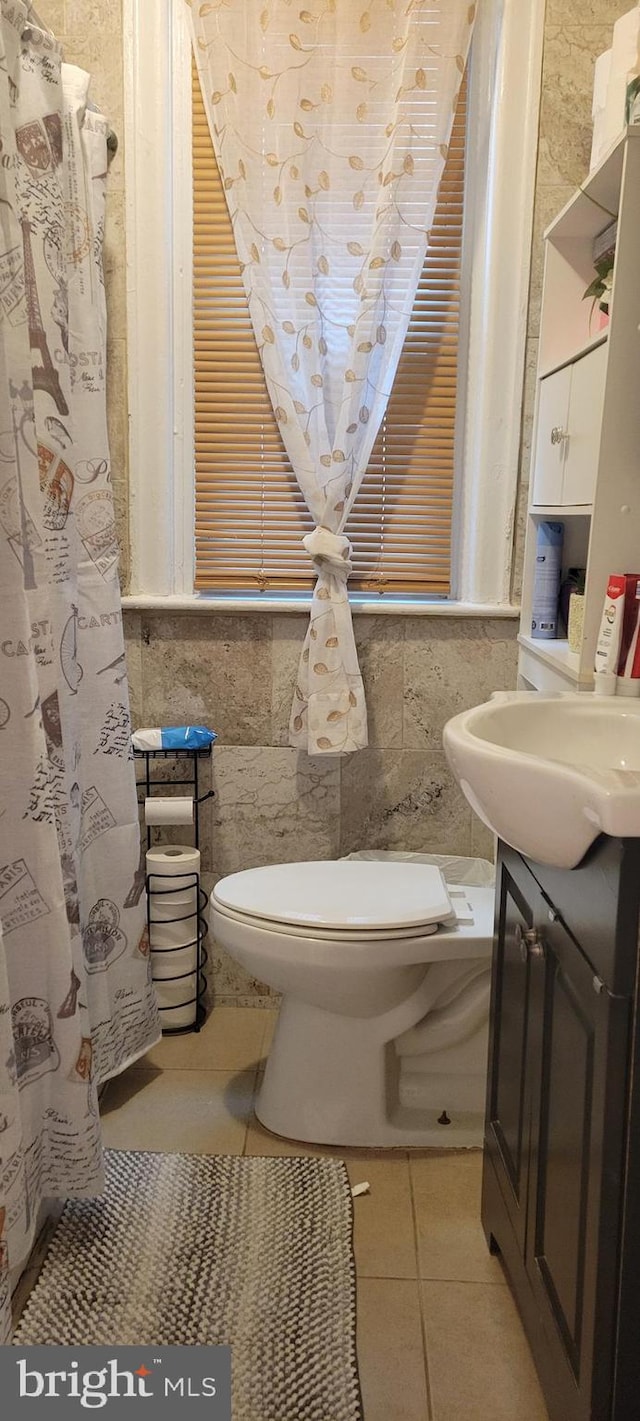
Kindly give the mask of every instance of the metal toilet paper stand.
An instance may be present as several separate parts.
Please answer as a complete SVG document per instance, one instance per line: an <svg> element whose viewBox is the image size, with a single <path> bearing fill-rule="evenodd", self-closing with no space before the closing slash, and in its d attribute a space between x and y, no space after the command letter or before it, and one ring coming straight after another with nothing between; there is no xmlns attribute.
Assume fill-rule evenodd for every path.
<svg viewBox="0 0 640 1421"><path fill-rule="evenodd" d="M186 1034L200 1031L206 1017L204 1001L207 986L205 968L209 958L204 942L208 932L208 925L204 916L207 904L207 896L201 885L201 875L195 872L180 876L180 887L167 887L167 877L157 874L146 874L147 904L147 922L150 942L155 920L152 916L153 899L166 894L185 893L185 888L195 887L197 907L197 939L174 948L151 949L152 973L154 954L184 952L185 948L196 946L196 995L167 1007L159 1007L160 1012L177 1011L196 1004L194 1023L181 1027L163 1027L163 1035ZM193 787L194 811L193 831L195 848L199 849L199 805L214 796L213 789L199 795L199 761L211 758L211 747L194 750L171 750L133 751L134 760L144 762L144 777L137 780L138 803L141 805L155 793L177 785ZM191 773L182 778L167 780L154 779L151 762L172 759L190 762ZM193 977L194 973L190 972L154 979L166 983ZM162 919L163 923L186 921L194 915L190 913L171 919ZM147 825L147 849L152 847L152 827Z"/></svg>

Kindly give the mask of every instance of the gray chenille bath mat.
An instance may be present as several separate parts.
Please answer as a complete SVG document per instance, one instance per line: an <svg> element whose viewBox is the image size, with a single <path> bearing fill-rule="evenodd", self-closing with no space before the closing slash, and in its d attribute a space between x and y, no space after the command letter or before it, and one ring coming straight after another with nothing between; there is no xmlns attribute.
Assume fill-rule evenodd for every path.
<svg viewBox="0 0 640 1421"><path fill-rule="evenodd" d="M110 1150L106 1155L107 1187L101 1199L68 1202L57 1227L41 1272L14 1335L15 1344L231 1344L232 1352L234 1421L362 1421L355 1341L356 1304L352 1230L352 1203L346 1166L334 1159L214 1157Z"/></svg>

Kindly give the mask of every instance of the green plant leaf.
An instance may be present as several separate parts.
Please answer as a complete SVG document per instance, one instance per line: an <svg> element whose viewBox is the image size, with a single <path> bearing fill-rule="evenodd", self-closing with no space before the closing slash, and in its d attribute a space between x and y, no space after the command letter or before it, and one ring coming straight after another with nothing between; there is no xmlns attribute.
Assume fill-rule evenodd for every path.
<svg viewBox="0 0 640 1421"><path fill-rule="evenodd" d="M597 300L604 292L606 288L604 282L601 277L597 277L590 284L585 291L582 300L593 297Z"/></svg>

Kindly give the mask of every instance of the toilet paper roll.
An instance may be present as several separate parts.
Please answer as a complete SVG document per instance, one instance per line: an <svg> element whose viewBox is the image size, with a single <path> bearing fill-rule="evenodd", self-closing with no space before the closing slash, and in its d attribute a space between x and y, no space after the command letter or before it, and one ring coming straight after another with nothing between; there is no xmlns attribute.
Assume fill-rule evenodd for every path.
<svg viewBox="0 0 640 1421"><path fill-rule="evenodd" d="M149 925L150 945L152 952L156 951L164 956L170 955L167 950L185 947L189 944L197 942L198 924L197 914L186 916L177 921L163 923L151 921Z"/></svg>
<svg viewBox="0 0 640 1421"><path fill-rule="evenodd" d="M152 875L151 892L160 889L157 896L164 902L175 895L171 894L162 895L162 886L159 881L162 876L173 879L171 887L186 893L194 890L193 873L200 874L200 851L188 845L163 844L155 846L146 852L146 870L148 875ZM174 916L169 912L166 916Z"/></svg>
<svg viewBox="0 0 640 1421"><path fill-rule="evenodd" d="M192 797L175 796L169 797L158 797L145 798L145 822L147 826L185 825L193 823L194 811L194 802Z"/></svg>
<svg viewBox="0 0 640 1421"><path fill-rule="evenodd" d="M613 28L613 40L607 87L607 95L603 125L602 140L606 147L610 146L619 136L625 125L625 108L627 83L630 75L637 72L637 68L640 57L640 8L636 4L617 20Z"/></svg>
<svg viewBox="0 0 640 1421"><path fill-rule="evenodd" d="M195 999L197 988L195 973L177 982L157 982L155 988L159 1006L164 1009L161 1013L161 1026L164 1031L186 1028L193 1025L196 1019L197 1003ZM191 997L195 998L189 1005L179 1005Z"/></svg>
<svg viewBox="0 0 640 1421"><path fill-rule="evenodd" d="M197 907L195 888L185 893L179 892L175 893L167 892L160 879L153 879L152 894L152 912L150 916L153 920L153 925L169 923L176 919L184 919L195 913Z"/></svg>
<svg viewBox="0 0 640 1421"><path fill-rule="evenodd" d="M592 111L593 125L593 134L590 164L590 170L597 166L606 152L609 145L606 126L606 114L608 83L610 74L612 50L610 49L597 58L595 64Z"/></svg>
<svg viewBox="0 0 640 1421"><path fill-rule="evenodd" d="M197 965L197 944L183 948L177 951L155 953L152 960L152 976L155 983L164 982L172 978L182 978L181 984L176 981L175 985L184 988L178 993L179 999L183 1001L192 995L192 980L185 974L195 974Z"/></svg>

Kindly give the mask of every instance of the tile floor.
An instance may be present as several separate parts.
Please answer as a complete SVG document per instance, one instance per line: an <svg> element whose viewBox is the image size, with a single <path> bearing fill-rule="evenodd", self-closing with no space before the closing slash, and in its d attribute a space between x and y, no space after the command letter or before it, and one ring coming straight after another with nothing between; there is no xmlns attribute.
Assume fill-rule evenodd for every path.
<svg viewBox="0 0 640 1421"><path fill-rule="evenodd" d="M358 1346L366 1421L501 1421L547 1421L547 1415L520 1323L498 1260L488 1255L479 1220L481 1157L479 1152L381 1152L337 1149L329 1152L345 1157L353 1184L368 1179L372 1192L355 1200L355 1245L358 1279ZM105 1142L110 1147L256 1155L323 1153L328 1151L279 1139L261 1128L253 1113L253 1099L277 1013L253 1008L217 1007L199 1035L164 1039L144 1060L107 1086L102 1108Z"/></svg>

